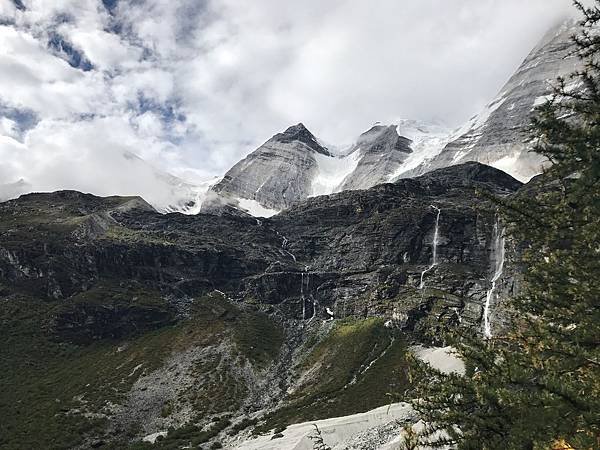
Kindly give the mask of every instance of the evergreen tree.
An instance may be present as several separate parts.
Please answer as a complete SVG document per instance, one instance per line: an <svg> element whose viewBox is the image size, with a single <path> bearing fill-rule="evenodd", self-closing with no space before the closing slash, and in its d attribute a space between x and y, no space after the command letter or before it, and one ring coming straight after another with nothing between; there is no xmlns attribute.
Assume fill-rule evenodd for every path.
<svg viewBox="0 0 600 450"><path fill-rule="evenodd" d="M522 292L512 303L516 316L507 335L485 339L480 336L453 334L447 338L465 362L466 374L445 374L417 361L412 375L417 387L418 399L413 404L428 425L420 440L436 447L453 445L460 449L600 449L600 60L600 0L596 0L595 6L585 7L579 2L574 3L583 14L581 34L573 38L585 68L566 79L559 79L552 99L537 109L531 130L536 140L535 151L546 157L552 164L518 196L507 201L498 200L509 235L523 246L524 282Z"/></svg>

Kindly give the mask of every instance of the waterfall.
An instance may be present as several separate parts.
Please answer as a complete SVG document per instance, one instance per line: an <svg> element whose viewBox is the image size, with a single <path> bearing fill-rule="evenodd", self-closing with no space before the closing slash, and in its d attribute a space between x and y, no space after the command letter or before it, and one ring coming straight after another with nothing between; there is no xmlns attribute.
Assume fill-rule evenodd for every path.
<svg viewBox="0 0 600 450"><path fill-rule="evenodd" d="M300 291L302 304L302 319L305 320L306 318L306 304L304 294L304 280L305 274L304 270L301 274L301 287Z"/></svg>
<svg viewBox="0 0 600 450"><path fill-rule="evenodd" d="M502 275L505 257L505 241L499 217L497 217L494 226L493 237L494 235L494 246L493 250L494 258L494 273L491 282L491 286L486 295L486 300L484 308L484 335L487 339L492 337L490 318L490 306L496 287L497 282Z"/></svg>
<svg viewBox="0 0 600 450"><path fill-rule="evenodd" d="M331 317L327 320L329 321L333 321L335 317L334 314L334 312L328 307L326 307L326 313Z"/></svg>
<svg viewBox="0 0 600 450"><path fill-rule="evenodd" d="M276 234L278 237L282 239L282 244L281 248L283 253L292 258L295 263L297 262L296 256L289 251L287 249L288 239L283 235L276 230L273 230Z"/></svg>
<svg viewBox="0 0 600 450"><path fill-rule="evenodd" d="M437 248L439 241L439 220L441 212L441 209L433 205L429 205L437 212L435 224L434 235L432 245L432 250L433 256L431 265L422 272L420 278L420 282L419 289L424 289L425 285L424 280L424 275L431 270L438 264L437 259Z"/></svg>
<svg viewBox="0 0 600 450"><path fill-rule="evenodd" d="M312 322L316 315L317 305L317 301L312 293L309 294L312 305L312 312L311 316L308 321L308 323Z"/></svg>
<svg viewBox="0 0 600 450"><path fill-rule="evenodd" d="M306 280L306 289L309 289L310 277L308 272L309 266L305 266L301 274L301 285L300 290L302 305L302 316L303 320L306 320L306 305L305 290L304 292L305 286L305 278ZM314 317L314 310L313 315Z"/></svg>

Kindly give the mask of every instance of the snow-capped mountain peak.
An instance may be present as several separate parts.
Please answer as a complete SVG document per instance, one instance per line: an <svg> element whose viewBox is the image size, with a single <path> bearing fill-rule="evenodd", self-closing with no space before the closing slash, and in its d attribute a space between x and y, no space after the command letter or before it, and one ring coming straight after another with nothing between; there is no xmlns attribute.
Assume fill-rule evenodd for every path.
<svg viewBox="0 0 600 450"><path fill-rule="evenodd" d="M531 139L527 131L535 107L545 102L552 93L552 84L559 76L566 77L578 69L581 63L577 56L571 36L579 32L578 24L570 19L549 30L503 87L498 95L464 125L451 134L447 144L434 158L427 160L401 175L403 177L416 176L432 170L469 161L478 161L506 171L523 182L540 173L546 161L540 156L529 152Z"/></svg>

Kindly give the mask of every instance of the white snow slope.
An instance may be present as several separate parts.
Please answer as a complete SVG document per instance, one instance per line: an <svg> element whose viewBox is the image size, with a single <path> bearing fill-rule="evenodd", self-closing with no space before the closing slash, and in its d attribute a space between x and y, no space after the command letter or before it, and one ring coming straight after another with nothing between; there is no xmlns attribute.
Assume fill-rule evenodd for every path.
<svg viewBox="0 0 600 450"><path fill-rule="evenodd" d="M388 406L383 406L363 413L302 423L289 426L282 432L283 437L272 439L272 434L266 435L253 439L243 440L232 443L227 448L245 450L308 450L313 449L313 441L309 436L315 432L314 424L318 426L324 442L334 450L353 449L358 441L364 449L368 444L372 449L390 450L396 447L400 441L403 423L416 423L416 417L412 408L408 403L396 403ZM428 363L433 367L445 373L453 373L464 374L464 363L454 353L451 347L438 348L432 347L415 346L410 349L419 359ZM417 423L413 425L418 428L421 423Z"/></svg>
<svg viewBox="0 0 600 450"><path fill-rule="evenodd" d="M355 151L348 155L342 156L329 156L321 154L314 154L318 165L318 170L316 175L312 181L312 192L311 196L328 195L340 191L343 182L356 168L360 160L361 155L359 151Z"/></svg>
<svg viewBox="0 0 600 450"><path fill-rule="evenodd" d="M411 140L412 142L410 146L413 152L409 156L397 170L389 176L389 182L393 182L400 178L403 173L413 169L437 156L451 139L451 135L450 130L441 125L435 124L429 124L413 120L402 119L398 121L397 130L398 134Z"/></svg>
<svg viewBox="0 0 600 450"><path fill-rule="evenodd" d="M414 410L406 403L398 403L387 406L383 406L367 412L346 416L326 419L292 425L282 432L283 438L271 439L272 435L267 435L238 443L228 448L250 450L313 450L313 441L309 436L315 431L314 424L316 424L321 432L324 442L332 448L344 448L340 445L354 436L367 430L399 420L406 420L411 418Z"/></svg>

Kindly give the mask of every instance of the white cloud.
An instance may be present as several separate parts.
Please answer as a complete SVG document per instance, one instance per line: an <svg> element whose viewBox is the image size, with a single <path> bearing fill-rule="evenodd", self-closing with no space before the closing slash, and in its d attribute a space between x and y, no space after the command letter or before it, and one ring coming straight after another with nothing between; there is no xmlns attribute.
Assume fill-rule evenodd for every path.
<svg viewBox="0 0 600 450"><path fill-rule="evenodd" d="M122 41L120 37L114 34L101 30L89 30L81 29L70 25L61 27L58 29L64 31L66 36L70 37L73 43L81 49L94 65L103 70L112 70L116 68L127 67L135 67L142 53L141 49L133 47Z"/></svg>
<svg viewBox="0 0 600 450"><path fill-rule="evenodd" d="M198 179L221 173L273 134L300 120L325 141L341 143L352 139L378 120L384 121L399 117L443 121L455 126L473 114L492 97L548 27L572 9L565 0L467 0L460 2L381 0L375 4L364 0L307 0L283 4L275 0L158 0L120 1L110 14L100 0L22 0L27 9L19 12L11 1L0 0L0 85L0 105L32 111L40 120L22 136L16 134L17 126L4 119L0 124L0 184L24 178L39 189L75 188L103 194L114 193L160 196L151 171L122 155L133 153L172 173ZM69 66L68 54L53 52L48 45L49 37L58 35L76 56L90 60L92 71Z"/></svg>
<svg viewBox="0 0 600 450"><path fill-rule="evenodd" d="M10 18L14 18L14 16L16 13L16 8L14 4L11 0L0 0L0 17Z"/></svg>
<svg viewBox="0 0 600 450"><path fill-rule="evenodd" d="M6 117L0 117L0 136L4 136L15 139L18 137L18 125L15 121L10 119Z"/></svg>
<svg viewBox="0 0 600 450"><path fill-rule="evenodd" d="M89 113L93 108L98 113L104 113L102 97L104 86L103 76L94 72L84 73L68 65L65 61L50 54L47 50L33 35L9 26L0 26L0 94L1 101L20 108L32 109L43 117L63 117L67 115Z"/></svg>

